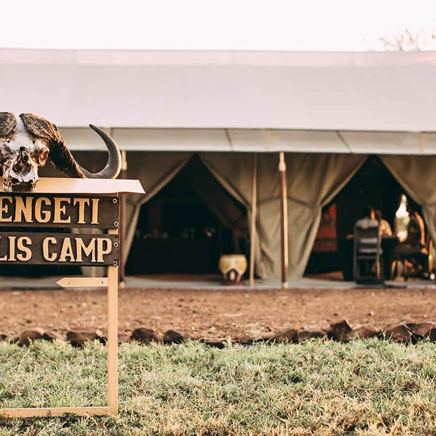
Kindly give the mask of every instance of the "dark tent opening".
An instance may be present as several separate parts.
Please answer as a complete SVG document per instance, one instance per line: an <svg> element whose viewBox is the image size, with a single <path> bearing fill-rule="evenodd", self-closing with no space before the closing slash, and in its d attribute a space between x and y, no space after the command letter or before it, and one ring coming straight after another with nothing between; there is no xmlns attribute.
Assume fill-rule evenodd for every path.
<svg viewBox="0 0 436 436"><path fill-rule="evenodd" d="M194 274L198 275L219 274L218 264L221 254L246 254L248 233L246 208L233 199L209 171L198 156L194 155L177 176L149 201L142 206L134 238L126 267L126 273L132 275L171 274Z"/></svg>
<svg viewBox="0 0 436 436"><path fill-rule="evenodd" d="M404 190L382 162L378 156L370 156L362 167L330 204L323 209L323 215L320 227L306 271L306 275L315 276L337 280L353 280L353 258L352 243L349 236L353 234L355 222L360 219L363 206L367 205L380 211L384 219L388 221L395 236L396 230L396 213L400 205ZM418 212L422 216L420 208L416 205Z"/></svg>

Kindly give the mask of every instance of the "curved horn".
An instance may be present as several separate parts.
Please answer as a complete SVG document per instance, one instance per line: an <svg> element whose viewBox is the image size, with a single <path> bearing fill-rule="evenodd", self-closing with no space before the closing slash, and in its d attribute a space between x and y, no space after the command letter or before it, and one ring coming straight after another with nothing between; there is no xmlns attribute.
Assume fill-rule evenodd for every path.
<svg viewBox="0 0 436 436"><path fill-rule="evenodd" d="M116 178L119 174L121 170L122 160L121 154L118 147L112 138L104 131L98 127L91 124L88 126L92 129L102 138L106 145L109 153L108 161L104 169L97 173L91 173L79 165L80 168L86 178L99 178L112 179Z"/></svg>
<svg viewBox="0 0 436 436"><path fill-rule="evenodd" d="M91 125L90 126L104 141L108 149L109 154L108 161L105 168L101 171L97 173L91 173L79 165L70 152L56 126L45 119L31 114L21 114L20 116L29 132L31 132L34 136L48 140L50 151L49 157L55 167L60 171L65 173L71 177L86 178L116 178L120 172L122 160L120 152L117 145L109 135L98 127Z"/></svg>

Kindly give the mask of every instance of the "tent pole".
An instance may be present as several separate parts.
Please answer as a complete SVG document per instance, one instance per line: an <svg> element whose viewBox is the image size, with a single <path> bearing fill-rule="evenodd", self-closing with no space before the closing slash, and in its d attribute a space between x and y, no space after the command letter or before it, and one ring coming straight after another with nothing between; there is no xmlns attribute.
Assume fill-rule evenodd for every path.
<svg viewBox="0 0 436 436"><path fill-rule="evenodd" d="M255 255L256 231L256 225L257 203L257 153L254 153L253 158L253 164L252 187L252 209L251 224L250 247L250 260L249 283L250 286L254 286Z"/></svg>
<svg viewBox="0 0 436 436"><path fill-rule="evenodd" d="M126 194L120 192L120 202L121 200L120 209L120 224L121 222L120 231L120 246L123 247L126 235ZM120 287L123 288L125 287L125 269L127 259L125 258L123 253L121 253L120 258L119 273L119 277ZM125 179L127 174L127 155L125 150L121 151L122 161L122 168L120 174L120 179Z"/></svg>
<svg viewBox="0 0 436 436"><path fill-rule="evenodd" d="M288 265L288 214L287 197L286 174L286 166L284 152L280 152L279 164L278 169L280 173L281 199L281 268L281 273L282 289L287 289L288 287L287 275Z"/></svg>

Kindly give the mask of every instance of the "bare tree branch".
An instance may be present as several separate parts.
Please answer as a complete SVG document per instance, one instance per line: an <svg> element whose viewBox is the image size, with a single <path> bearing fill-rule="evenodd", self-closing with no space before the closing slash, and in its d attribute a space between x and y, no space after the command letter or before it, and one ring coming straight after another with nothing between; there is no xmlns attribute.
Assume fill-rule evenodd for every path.
<svg viewBox="0 0 436 436"><path fill-rule="evenodd" d="M386 51L419 51L436 49L436 33L431 33L430 35L426 34L422 31L414 33L409 29L407 28L393 36L387 37L380 37L379 40Z"/></svg>

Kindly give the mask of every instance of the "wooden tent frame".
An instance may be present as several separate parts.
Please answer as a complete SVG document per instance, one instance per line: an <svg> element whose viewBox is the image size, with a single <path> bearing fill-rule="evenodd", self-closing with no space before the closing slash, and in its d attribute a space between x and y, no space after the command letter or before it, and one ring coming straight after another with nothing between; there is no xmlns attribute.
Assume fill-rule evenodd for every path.
<svg viewBox="0 0 436 436"><path fill-rule="evenodd" d="M92 415L96 416L111 415L118 415L119 402L118 397L118 264L108 266L108 276L101 278L65 278L57 282L60 286L68 288L95 287L107 287L108 338L107 343L107 366L108 382L107 386L108 406L78 407L54 407L32 408L0 408L0 418L54 417L69 413L81 416ZM115 194L119 197L119 193L144 193L139 181L129 180L72 179L61 179L47 178L39 181L33 193L60 193L67 192L71 194ZM108 234L119 235L119 229L108 229Z"/></svg>

